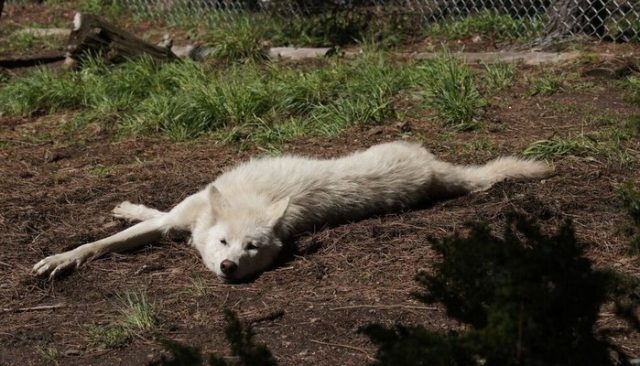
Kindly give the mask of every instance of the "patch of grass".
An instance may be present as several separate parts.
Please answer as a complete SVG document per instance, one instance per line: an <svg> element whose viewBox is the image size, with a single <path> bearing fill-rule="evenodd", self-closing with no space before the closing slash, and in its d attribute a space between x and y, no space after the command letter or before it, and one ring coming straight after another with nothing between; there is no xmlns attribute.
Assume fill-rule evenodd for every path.
<svg viewBox="0 0 640 366"><path fill-rule="evenodd" d="M635 129L635 119L632 118L627 120L620 126L613 126L588 134L582 134L570 137L555 137L548 139L536 141L528 146L523 152L524 155L543 159L552 159L570 155L586 157L597 156L604 156L610 161L615 161L624 165L633 161L637 158L625 148L625 144L639 134Z"/></svg>
<svg viewBox="0 0 640 366"><path fill-rule="evenodd" d="M477 139L473 139L469 145L471 149L477 152L485 151L489 152L494 150L495 148L495 144L493 140L486 138L481 138Z"/></svg>
<svg viewBox="0 0 640 366"><path fill-rule="evenodd" d="M48 365L60 365L59 361L62 355L60 351L57 348L49 346L39 345L35 347L35 351L44 362Z"/></svg>
<svg viewBox="0 0 640 366"><path fill-rule="evenodd" d="M421 68L425 75L424 81L427 87L426 100L427 105L436 109L438 116L444 120L446 125L461 130L469 130L477 127L476 115L486 105L486 101L481 95L475 83L473 74L470 69L447 52L440 56L428 62Z"/></svg>
<svg viewBox="0 0 640 366"><path fill-rule="evenodd" d="M243 16L233 17L233 21L228 21L222 22L213 28L211 34L211 39L213 46L212 54L215 58L231 61L263 61L267 59L268 43L265 37L266 29L261 24L248 17Z"/></svg>
<svg viewBox="0 0 640 366"><path fill-rule="evenodd" d="M112 172L112 168L103 166L97 166L93 168L90 171L91 174L97 177L107 177L111 175L113 171Z"/></svg>
<svg viewBox="0 0 640 366"><path fill-rule="evenodd" d="M103 17L112 20L116 19L124 15L128 15L128 9L125 0L79 0L76 5L79 12L80 11L98 14ZM49 3L56 3L61 2L64 0L45 0Z"/></svg>
<svg viewBox="0 0 640 366"><path fill-rule="evenodd" d="M133 334L126 328L119 324L113 325L91 326L87 328L87 336L92 344L99 345L108 348L114 348L122 346L130 342Z"/></svg>
<svg viewBox="0 0 640 366"><path fill-rule="evenodd" d="M640 192L637 191L631 183L627 183L618 189L617 194L623 205L626 210L635 223L640 224Z"/></svg>
<svg viewBox="0 0 640 366"><path fill-rule="evenodd" d="M460 19L446 21L434 25L427 31L427 35L445 37L451 39L461 39L468 38L474 35L480 35L495 40L511 40L531 36L540 32L544 26L544 21L540 18L536 18L532 20L525 18L519 18L489 10L484 10Z"/></svg>
<svg viewBox="0 0 640 366"><path fill-rule="evenodd" d="M590 124L592 124L598 126L611 126L615 125L617 121L616 117L604 114L593 114L595 115L591 115L587 116L586 121Z"/></svg>
<svg viewBox="0 0 640 366"><path fill-rule="evenodd" d="M369 6L360 6L356 4L336 6L330 2L316 2L321 8L316 7L313 12L302 16L290 17L290 10L286 9L280 15L276 10L271 16L280 25L275 28L271 39L274 44L289 44L315 46L341 46L365 42L373 43L382 48L390 48L413 40L420 37L424 26L421 16L415 13L389 8L380 8Z"/></svg>
<svg viewBox="0 0 640 366"><path fill-rule="evenodd" d="M531 96L539 95L544 96L548 96L556 93L561 90L564 84L566 77L564 74L559 74L547 73L542 76L538 77L531 81L529 92Z"/></svg>
<svg viewBox="0 0 640 366"><path fill-rule="evenodd" d="M629 254L635 255L640 254L640 192L636 189L632 183L626 183L617 189L617 195L623 206L631 219L632 223L625 230L629 235L631 237L628 249Z"/></svg>
<svg viewBox="0 0 640 366"><path fill-rule="evenodd" d="M635 137L640 136L640 115L636 115L628 118L625 122L625 128Z"/></svg>
<svg viewBox="0 0 640 366"><path fill-rule="evenodd" d="M105 326L91 326L88 330L88 336L91 342L95 344L99 344L109 348L118 347L123 345L129 342L133 336L152 329L156 324L157 307L155 303L149 301L146 295L141 292L131 292L126 294L118 299L118 304L121 308L119 311L120 315L120 319L113 323Z"/></svg>
<svg viewBox="0 0 640 366"><path fill-rule="evenodd" d="M193 285L189 288L191 293L198 297L206 296L208 293L208 288L206 283L203 279L199 278L193 278L195 279L191 279L191 284Z"/></svg>
<svg viewBox="0 0 640 366"><path fill-rule="evenodd" d="M636 75L631 75L622 82L622 86L626 88L630 93L628 97L629 101L637 105L640 104L640 76Z"/></svg>
<svg viewBox="0 0 640 366"><path fill-rule="evenodd" d="M499 62L501 63L487 64L484 65L484 72L483 79L485 83L486 87L489 91L497 91L503 89L509 85L513 79L515 75L515 66L509 63Z"/></svg>
<svg viewBox="0 0 640 366"><path fill-rule="evenodd" d="M32 49L61 49L65 43L61 37L49 36L37 36L17 29L0 41L0 52L10 53L25 53Z"/></svg>
<svg viewBox="0 0 640 366"><path fill-rule="evenodd" d="M597 143L593 140L588 138L583 135L572 137L555 137L550 139L540 140L532 143L523 151L523 155L543 159L551 159L568 155L583 155L598 152Z"/></svg>
<svg viewBox="0 0 640 366"><path fill-rule="evenodd" d="M89 60L81 71L58 74L42 69L29 76L9 81L0 88L0 114L25 115L66 109L76 110L75 116L71 118L72 124L79 127L94 122L105 124L109 130L113 128L126 135L163 133L175 139L190 139L206 134L223 132L227 141L253 140L268 144L304 135L332 135L356 124L381 122L394 116L393 99L395 95L416 85L422 77L412 65L405 68L395 67L383 53L370 53L352 61L336 59L326 61L323 66L298 69L285 65L248 63L232 64L219 70L214 66L187 61L176 63L158 64L148 59L142 59L115 66L107 66L96 60Z"/></svg>

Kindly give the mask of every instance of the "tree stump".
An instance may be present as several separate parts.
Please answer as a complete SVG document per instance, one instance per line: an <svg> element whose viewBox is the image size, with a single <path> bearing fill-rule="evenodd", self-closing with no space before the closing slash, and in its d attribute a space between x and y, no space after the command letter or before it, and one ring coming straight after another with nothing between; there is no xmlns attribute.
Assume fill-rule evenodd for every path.
<svg viewBox="0 0 640 366"><path fill-rule="evenodd" d="M104 58L110 63L119 63L129 59L137 58L145 55L154 59L161 60L175 60L179 58L167 47L160 47L146 42L130 33L115 26L98 16L90 14L76 13L74 20L74 27L69 37L68 45L69 57L75 61L82 62L82 58L88 55L99 56Z"/></svg>

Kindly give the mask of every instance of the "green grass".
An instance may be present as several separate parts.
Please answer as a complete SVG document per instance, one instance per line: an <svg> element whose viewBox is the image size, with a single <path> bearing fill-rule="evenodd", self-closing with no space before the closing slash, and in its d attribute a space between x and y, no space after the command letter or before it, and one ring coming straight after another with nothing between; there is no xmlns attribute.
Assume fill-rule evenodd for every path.
<svg viewBox="0 0 640 366"><path fill-rule="evenodd" d="M500 63L490 64L484 64L484 75L483 80L485 84L486 89L490 91L497 91L506 88L512 81L515 75L515 65L508 63L504 63Z"/></svg>
<svg viewBox="0 0 640 366"><path fill-rule="evenodd" d="M609 161L616 162L625 165L635 161L636 156L626 149L626 143L631 141L640 135L637 125L640 119L632 117L621 122L619 126L610 125L606 128L587 134L583 133L575 136L561 137L555 137L534 142L527 147L523 153L524 155L543 159L552 159L570 155L590 158L599 156L604 157Z"/></svg>
<svg viewBox="0 0 640 366"><path fill-rule="evenodd" d="M478 124L476 117L481 109L485 106L486 102L475 83L474 76L469 68L446 52L433 60L428 60L422 69L425 75L424 79L427 89L425 99L428 106L435 108L439 117L444 120L445 124L459 130L467 130L476 128Z"/></svg>
<svg viewBox="0 0 640 366"><path fill-rule="evenodd" d="M217 58L229 61L261 61L267 59L268 43L265 37L268 27L272 23L267 23L257 22L246 16L238 16L232 21L228 21L220 22L217 26L213 27L210 36L210 40L212 44L212 55Z"/></svg>
<svg viewBox="0 0 640 366"><path fill-rule="evenodd" d="M383 53L370 53L352 61L335 59L324 61L321 67L295 68L284 65L255 63L233 64L221 68L189 61L161 64L145 59L112 67L91 59L81 71L62 73L41 69L27 77L13 79L0 86L0 114L25 116L67 110L74 111L73 124L78 127L94 122L114 124L119 132L125 135L163 133L175 139L188 139L211 133L222 134L224 139L229 141L249 139L265 143L278 142L304 135L333 135L353 125L381 123L395 115L393 100L395 95L418 85L426 76L413 65L398 68Z"/></svg>
<svg viewBox="0 0 640 366"><path fill-rule="evenodd" d="M535 79L533 79L530 83L529 95L533 96L537 95L546 96L552 95L561 90L565 82L566 78L565 74L559 74L547 73Z"/></svg>
<svg viewBox="0 0 640 366"><path fill-rule="evenodd" d="M618 189L618 196L629 215L636 223L640 224L640 192L637 191L632 184L628 183Z"/></svg>
<svg viewBox="0 0 640 366"><path fill-rule="evenodd" d="M157 308L156 304L150 301L144 293L140 293L132 292L120 297L118 303L120 316L118 320L108 325L100 326L91 326L88 330L88 337L93 344L102 345L109 348L121 346L129 342L133 336L149 330L156 326L156 320Z"/></svg>
<svg viewBox="0 0 640 366"><path fill-rule="evenodd" d="M45 37L40 37L29 33L21 32L16 30L1 41L0 42L0 52L7 53L11 52L14 53L24 53L31 49L37 48L50 49L61 49L64 44L64 40L60 37L49 36Z"/></svg>
<svg viewBox="0 0 640 366"><path fill-rule="evenodd" d="M629 101L637 105L640 105L640 76L634 75L628 77L622 82L622 86L626 88L630 93L628 97Z"/></svg>
<svg viewBox="0 0 640 366"><path fill-rule="evenodd" d="M631 223L625 227L625 230L630 237L628 249L629 254L636 255L640 253L640 192L635 188L633 184L629 182L623 185L617 189L617 194L618 198L621 202L623 207L627 212L631 219Z"/></svg>
<svg viewBox="0 0 640 366"><path fill-rule="evenodd" d="M540 140L531 144L524 150L523 155L528 156L545 159L550 159L570 155L585 155L598 152L597 143L593 140L588 138L583 135L572 137L555 137L550 139Z"/></svg>
<svg viewBox="0 0 640 366"><path fill-rule="evenodd" d="M488 10L484 10L460 19L446 21L433 25L427 32L428 35L437 36L453 39L461 39L468 38L474 35L479 35L484 36L493 40L512 40L526 38L538 34L544 28L544 22L540 19L531 20L518 18Z"/></svg>
<svg viewBox="0 0 640 366"><path fill-rule="evenodd" d="M57 348L49 346L40 345L35 347L35 351L39 356L44 363L48 365L59 365L60 363L59 361L62 355L62 354Z"/></svg>

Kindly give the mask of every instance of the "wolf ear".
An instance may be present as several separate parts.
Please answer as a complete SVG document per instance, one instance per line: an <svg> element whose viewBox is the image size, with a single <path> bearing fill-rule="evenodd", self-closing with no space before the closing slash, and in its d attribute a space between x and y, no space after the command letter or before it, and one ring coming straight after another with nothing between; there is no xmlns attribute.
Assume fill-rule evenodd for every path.
<svg viewBox="0 0 640 366"><path fill-rule="evenodd" d="M218 189L212 184L210 184L207 189L210 207L214 214L215 218L219 217L223 211L229 207L229 203L222 195Z"/></svg>
<svg viewBox="0 0 640 366"><path fill-rule="evenodd" d="M269 206L266 212L268 220L268 225L272 227L276 225L278 222L284 215L289 205L290 201L290 197L286 197L276 202Z"/></svg>

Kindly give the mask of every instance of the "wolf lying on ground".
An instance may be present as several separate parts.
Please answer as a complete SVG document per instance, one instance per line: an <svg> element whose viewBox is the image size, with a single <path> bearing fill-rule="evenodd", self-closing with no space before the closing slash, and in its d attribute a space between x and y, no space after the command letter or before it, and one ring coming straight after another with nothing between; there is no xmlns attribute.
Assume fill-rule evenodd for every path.
<svg viewBox="0 0 640 366"><path fill-rule="evenodd" d="M323 160L292 156L260 158L248 161L224 173L201 191L185 199L168 212L163 212L141 205L123 202L113 209L114 216L140 223L107 238L83 245L67 252L47 257L34 266L33 273L54 277L63 270L110 252L128 250L156 240L170 230L191 231L192 243L200 253L205 265L224 281L235 281L246 278L266 269L274 262L283 246L283 242L298 234L331 224L343 223L378 214L406 209L435 200L488 189L494 184L508 178L538 178L546 176L551 170L545 163L511 157L503 157L480 166L459 166L440 161L420 145L406 142L393 142L373 146L368 149L339 158Z"/></svg>

